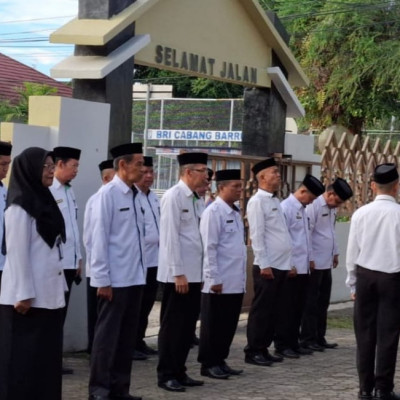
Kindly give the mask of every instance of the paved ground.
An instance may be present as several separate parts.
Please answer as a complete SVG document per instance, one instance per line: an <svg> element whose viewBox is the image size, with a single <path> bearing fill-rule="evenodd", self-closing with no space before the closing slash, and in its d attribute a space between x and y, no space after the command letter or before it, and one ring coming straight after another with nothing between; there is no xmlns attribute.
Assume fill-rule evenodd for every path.
<svg viewBox="0 0 400 400"><path fill-rule="evenodd" d="M223 400L284 400L288 399L305 400L348 400L357 398L357 378L355 366L355 341L353 331L349 329L329 329L327 337L330 341L336 341L340 346L336 349L303 357L297 360L285 360L270 367L259 367L245 364L243 350L246 340L245 330L247 316L243 313L233 344L228 362L233 368L242 368L246 371L238 377L232 377L225 381L200 377L199 365L196 360L197 346L190 353L187 365L189 375L197 379L204 379L205 383L203 387L190 388L184 393L175 394L159 389L156 384L156 369L157 357L144 361L137 361L133 362L131 393L142 396L144 400L166 399ZM64 377L63 388L63 400L77 400L87 399L88 367L89 363L87 355L74 354L66 357L65 362L75 370L74 375ZM156 346L157 319L155 311L150 332L151 336L147 339L147 343L152 346ZM346 308L342 310L330 311L331 315L350 315L352 309Z"/></svg>

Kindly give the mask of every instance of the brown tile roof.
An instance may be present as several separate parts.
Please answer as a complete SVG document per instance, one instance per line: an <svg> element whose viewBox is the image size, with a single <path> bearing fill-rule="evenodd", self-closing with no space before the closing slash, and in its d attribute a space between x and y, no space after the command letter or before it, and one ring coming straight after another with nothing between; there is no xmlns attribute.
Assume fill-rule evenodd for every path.
<svg viewBox="0 0 400 400"><path fill-rule="evenodd" d="M8 100L13 103L18 102L19 95L16 90L17 89L23 87L23 82L30 82L44 84L58 89L55 95L67 97L72 97L72 88L47 76L36 70L0 53L0 100Z"/></svg>

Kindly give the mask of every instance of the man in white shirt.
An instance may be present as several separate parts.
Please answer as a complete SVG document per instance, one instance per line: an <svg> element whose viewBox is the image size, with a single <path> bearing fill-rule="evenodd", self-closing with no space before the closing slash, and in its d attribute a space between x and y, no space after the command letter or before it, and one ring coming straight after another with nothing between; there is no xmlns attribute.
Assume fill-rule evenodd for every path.
<svg viewBox="0 0 400 400"><path fill-rule="evenodd" d="M376 196L374 201L358 209L352 216L348 242L346 263L348 272L346 283L351 289L352 297L355 301L354 310L354 324L357 346L357 366L360 386L359 399L366 400L400 400L400 395L393 392L396 362L400 328L400 207L396 200L399 192L399 175L395 164L382 164L375 167L372 189Z"/></svg>
<svg viewBox="0 0 400 400"><path fill-rule="evenodd" d="M269 353L268 348L271 344L277 330L281 329L285 317L282 313L283 285L287 274L291 267L291 240L283 213L278 198L274 195L281 185L281 176L278 167L272 157L254 165L252 169L258 183L258 192L248 201L247 212L249 230L254 256L253 274L254 288L254 296L249 313L247 329L247 339L248 343L244 350L246 363L262 366L269 366L274 362L283 361L282 357L278 357Z"/></svg>
<svg viewBox="0 0 400 400"><path fill-rule="evenodd" d="M83 231L83 242L86 252L86 264L87 296L88 331L88 353L90 354L92 346L94 334L94 329L97 318L97 288L91 287L90 284L90 268L91 246L91 242L93 233L93 229L91 226L91 217L92 207L98 192L96 192L87 201L84 214ZM111 159L100 162L99 167L102 183L104 185L111 181L115 175L115 171L113 165L113 160Z"/></svg>
<svg viewBox="0 0 400 400"><path fill-rule="evenodd" d="M328 186L325 192L306 208L307 215L309 219L312 246L311 271L309 282L308 293L303 317L301 333L301 342L303 346L314 351L324 351L324 349L337 347L337 343L328 343L325 338L327 321L327 316L331 293L332 281L332 269L336 268L339 262L339 254L335 230L336 218L336 208L350 198L353 194L352 189L345 180L341 178L337 178L332 184Z"/></svg>
<svg viewBox="0 0 400 400"><path fill-rule="evenodd" d="M312 354L312 350L301 347L299 343L299 335L302 317L307 294L309 276L310 272L311 250L311 242L308 218L305 209L307 205L311 203L320 195L325 191L323 184L314 176L307 174L298 189L286 199L281 202L281 206L284 213L287 224L292 241L292 252L291 269L284 283L284 313L286 316L286 325L283 330L277 332L274 342L276 350L276 354L288 358L299 358L299 355L303 355Z"/></svg>
<svg viewBox="0 0 400 400"><path fill-rule="evenodd" d="M4 212L6 207L7 187L3 184L2 180L6 178L9 168L11 161L11 157L12 145L7 142L0 141L0 238L1 242L0 261L0 287L1 285L2 272L4 267L6 254L5 242L4 221Z"/></svg>
<svg viewBox="0 0 400 400"><path fill-rule="evenodd" d="M146 283L143 291L142 304L140 313L139 326L135 349L133 355L133 360L142 360L147 359L147 356L159 353L147 345L144 339L146 330L148 323L148 318L155 301L158 287L157 277L157 273L159 246L160 207L157 195L151 189L154 179L153 157L144 156L144 171L142 179L134 184L138 190L137 198L143 218L144 224L143 228L144 234L144 266L147 271L146 279Z"/></svg>
<svg viewBox="0 0 400 400"><path fill-rule="evenodd" d="M208 175L206 153L183 153L178 156L180 171L180 181L170 189L166 191L161 200L160 240L159 259L157 279L163 283L163 295L161 307L161 324L158 339L159 362L157 367L158 385L162 389L175 392L182 392L186 390L186 386L196 386L203 385L202 381L194 380L187 375L185 363L189 352L200 308L200 302L202 275L202 245L199 228L200 216L199 209L196 205L197 197L196 189L206 184Z"/></svg>
<svg viewBox="0 0 400 400"><path fill-rule="evenodd" d="M79 162L81 150L70 147L55 147L54 152L56 166L53 183L49 188L60 209L64 219L66 234L66 241L63 246L63 257L62 262L66 281L69 290L65 293L66 299L66 304L64 314L64 324L67 314L70 296L73 282L78 285L81 281L81 274L82 260L80 244L80 239L77 221L78 208L74 193L70 183L77 175L79 167ZM63 374L72 374L73 370L63 366Z"/></svg>
<svg viewBox="0 0 400 400"><path fill-rule="evenodd" d="M233 369L225 362L237 327L244 293L246 286L246 266L247 252L244 240L244 228L239 209L234 204L242 195L242 183L239 169L216 171L216 177L218 197L202 214L200 226L200 231L203 244L203 273L204 285L202 290L201 309L201 328L198 360L201 364L201 375L217 379L226 379L231 375L238 375L243 371Z"/></svg>
<svg viewBox="0 0 400 400"><path fill-rule="evenodd" d="M143 222L140 211L136 206L135 198L137 193L134 183L141 180L143 173L142 143L129 143L113 147L110 152L114 160L115 175L111 182L102 186L94 202L91 215L93 231L90 263L91 273L90 285L97 288L98 304L98 314L91 355L91 363L89 385L89 399L94 400L123 399L142 399L129 394L133 350L135 345L142 295L146 272L143 265L143 257L144 249L142 228Z"/></svg>

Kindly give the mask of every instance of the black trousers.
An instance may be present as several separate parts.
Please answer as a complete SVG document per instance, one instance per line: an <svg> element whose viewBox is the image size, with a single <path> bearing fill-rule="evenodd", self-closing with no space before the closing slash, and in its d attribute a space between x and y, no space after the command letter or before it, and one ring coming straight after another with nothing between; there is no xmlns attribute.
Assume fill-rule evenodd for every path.
<svg viewBox="0 0 400 400"><path fill-rule="evenodd" d="M63 322L64 324L66 319L69 303L72 287L77 270L75 269L64 269L64 274L68 288L68 290L65 294L65 300L66 306L65 304L64 311Z"/></svg>
<svg viewBox="0 0 400 400"><path fill-rule="evenodd" d="M273 269L274 279L266 279L261 277L259 266L253 265L254 295L249 313L247 329L247 336L248 344L245 349L245 353L257 353L262 352L270 346L276 333L285 329L284 324L285 317L282 313L283 297L283 288L286 276L288 271L284 270Z"/></svg>
<svg viewBox="0 0 400 400"><path fill-rule="evenodd" d="M287 349L292 349L294 350L299 348L299 342L301 322L307 298L309 278L309 274L299 274L294 277L286 277L283 287L283 304L282 309L285 316L284 320L282 322L283 329L276 332L274 343L277 350L280 351Z"/></svg>
<svg viewBox="0 0 400 400"><path fill-rule="evenodd" d="M354 311L354 324L357 346L357 366L360 384L360 390L371 391L374 387L383 391L391 392L393 389L400 328L400 273L391 274L369 270L361 267L357 267L356 296Z"/></svg>
<svg viewBox="0 0 400 400"><path fill-rule="evenodd" d="M306 344L311 343L323 343L325 339L327 323L327 317L331 294L332 280L332 273L331 269L327 269L323 270L315 270L311 272L309 280L307 299L302 322L301 335L301 342Z"/></svg>
<svg viewBox="0 0 400 400"><path fill-rule="evenodd" d="M94 336L94 332L97 319L97 288L90 286L90 278L86 278L87 300L87 313L88 335L88 346L87 350L90 355L92 347Z"/></svg>
<svg viewBox="0 0 400 400"><path fill-rule="evenodd" d="M12 306L0 305L0 400L23 400L27 399L38 400L62 400L62 380L61 376L62 350L63 309L54 309L32 308L24 315L17 313Z"/></svg>
<svg viewBox="0 0 400 400"><path fill-rule="evenodd" d="M143 290L142 304L140 312L138 333L136 343L136 348L140 350L140 348L145 344L144 340L145 334L148 324L148 318L154 304L156 297L158 288L157 273L157 267L152 267L147 269L146 284Z"/></svg>
<svg viewBox="0 0 400 400"><path fill-rule="evenodd" d="M186 368L185 364L191 345L200 308L201 283L189 283L189 292L186 294L178 294L175 290L175 283L164 283L163 286L163 294L160 317L161 321L158 342L159 362L157 368L158 382L161 383L171 379L180 379L184 377L186 372Z"/></svg>
<svg viewBox="0 0 400 400"><path fill-rule="evenodd" d="M221 294L203 293L201 299L201 323L198 361L206 368L214 366L223 365L228 355L236 331L243 299L243 293L233 294Z"/></svg>
<svg viewBox="0 0 400 400"><path fill-rule="evenodd" d="M95 395L105 396L112 395L125 395L129 393L132 359L132 355L136 339L143 286L142 285L119 288L113 288L113 294L112 301L108 301L104 299L98 298L98 314L91 356L89 387L89 395Z"/></svg>

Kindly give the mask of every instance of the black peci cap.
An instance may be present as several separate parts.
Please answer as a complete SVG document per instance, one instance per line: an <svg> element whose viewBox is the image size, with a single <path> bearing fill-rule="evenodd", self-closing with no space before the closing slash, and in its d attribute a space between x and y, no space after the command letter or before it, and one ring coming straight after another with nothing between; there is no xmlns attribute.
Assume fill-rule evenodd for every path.
<svg viewBox="0 0 400 400"><path fill-rule="evenodd" d="M148 156L144 156L144 166L147 167L153 167L153 157Z"/></svg>
<svg viewBox="0 0 400 400"><path fill-rule="evenodd" d="M114 159L115 158L128 155L135 154L142 154L143 152L142 147L142 143L138 142L134 143L129 143L123 144L116 146L109 150Z"/></svg>
<svg viewBox="0 0 400 400"><path fill-rule="evenodd" d="M81 151L80 149L70 147L60 146L59 147L55 147L53 150L54 156L55 158L66 159L73 159L78 160L80 159Z"/></svg>
<svg viewBox="0 0 400 400"><path fill-rule="evenodd" d="M216 171L215 176L216 174L216 181L218 182L232 180L240 180L241 178L241 173L240 169L228 169L224 170Z"/></svg>
<svg viewBox="0 0 400 400"><path fill-rule="evenodd" d="M207 164L208 157L207 153L199 152L188 152L180 154L177 157L179 165L181 166L189 164Z"/></svg>
<svg viewBox="0 0 400 400"><path fill-rule="evenodd" d="M321 194L325 192L325 188L321 181L319 180L315 177L309 174L307 174L304 179L302 183L311 193L317 197L321 195Z"/></svg>
<svg viewBox="0 0 400 400"><path fill-rule="evenodd" d="M274 166L276 166L276 163L274 158L269 158L267 159L262 161L256 164L252 167L252 171L256 176L261 170Z"/></svg>
<svg viewBox="0 0 400 400"><path fill-rule="evenodd" d="M11 155L12 147L11 143L6 142L2 141L0 141L0 155L10 156Z"/></svg>
<svg viewBox="0 0 400 400"><path fill-rule="evenodd" d="M399 179L399 176L397 168L395 164L391 163L384 163L386 164L381 164L376 167L374 171L374 180L376 183L383 184L389 183Z"/></svg>
<svg viewBox="0 0 400 400"><path fill-rule="evenodd" d="M113 169L113 159L109 159L109 160L102 161L98 166L100 171L102 171L106 169Z"/></svg>
<svg viewBox="0 0 400 400"><path fill-rule="evenodd" d="M333 182L332 186L335 193L339 196L341 200L345 201L351 197L353 196L353 192L351 188L347 182L342 178L338 178Z"/></svg>

